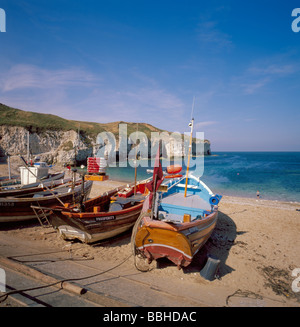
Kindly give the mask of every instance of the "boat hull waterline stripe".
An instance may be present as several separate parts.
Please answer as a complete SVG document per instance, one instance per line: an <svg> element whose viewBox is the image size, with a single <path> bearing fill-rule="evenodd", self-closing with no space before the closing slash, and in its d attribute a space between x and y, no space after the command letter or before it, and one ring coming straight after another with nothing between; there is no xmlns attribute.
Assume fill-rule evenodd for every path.
<svg viewBox="0 0 300 327"><path fill-rule="evenodd" d="M141 251L145 248L150 247L159 247L168 248L176 252L178 252L182 254L186 257L191 260L192 258L192 256L190 256L183 251L177 249L177 248L170 246L162 244L156 243L150 243L152 244L147 244L143 246L139 247L138 246L138 250L142 250Z"/></svg>

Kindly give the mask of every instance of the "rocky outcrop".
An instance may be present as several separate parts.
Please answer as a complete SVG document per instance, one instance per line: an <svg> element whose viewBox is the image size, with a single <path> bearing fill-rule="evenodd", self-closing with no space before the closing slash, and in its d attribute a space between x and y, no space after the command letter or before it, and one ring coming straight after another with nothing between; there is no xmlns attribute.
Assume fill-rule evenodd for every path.
<svg viewBox="0 0 300 327"><path fill-rule="evenodd" d="M75 146L78 138L76 131L48 131L40 133L29 133L25 128L16 126L0 126L0 146L2 154L8 153L11 155L18 155L27 156L28 133L29 135L29 148L31 156L35 156L39 155L43 161L50 163L65 163L74 159L76 149L77 151L76 156L79 161L84 161L86 157L92 154L92 150L82 141L79 142L79 150L77 150Z"/></svg>
<svg viewBox="0 0 300 327"><path fill-rule="evenodd" d="M78 133L72 130L68 131L44 131L40 133L29 133L26 128L15 126L6 126L4 125L0 127L0 156L4 157L6 152L12 155L21 155L26 156L27 152L28 134L29 136L29 145L30 153L33 157L39 155L41 160L48 163L61 164L68 163L76 158L77 162L85 162L87 157L100 153L111 156L111 158L122 156L123 158L128 154L132 156L135 152L134 145L135 143L130 136L119 141L117 134L114 142L109 143L107 139L85 135L78 136ZM162 155L165 157L180 157L184 156L185 148L182 141L176 138L171 135L162 141ZM146 138L139 141L138 150L138 154L142 157L149 156L147 157L155 156L156 152L153 146L158 143L159 136L150 140ZM193 155L210 154L210 142L198 140L193 143Z"/></svg>

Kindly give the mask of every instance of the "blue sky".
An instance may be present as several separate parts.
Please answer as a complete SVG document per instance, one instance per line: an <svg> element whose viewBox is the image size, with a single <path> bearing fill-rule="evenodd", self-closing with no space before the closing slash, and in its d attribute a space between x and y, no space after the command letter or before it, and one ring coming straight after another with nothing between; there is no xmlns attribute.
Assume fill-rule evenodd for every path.
<svg viewBox="0 0 300 327"><path fill-rule="evenodd" d="M169 131L188 132L193 100L195 95L195 131L201 131L211 142L212 151L300 151L299 109L300 105L300 34L292 31L291 24L294 19L291 15L293 9L300 7L300 1L223 1L115 0L104 1L100 0L72 1L68 0L0 0L0 7L6 11L6 33L0 33L0 102L24 110L55 114L68 119L101 122L123 121L145 122Z"/></svg>

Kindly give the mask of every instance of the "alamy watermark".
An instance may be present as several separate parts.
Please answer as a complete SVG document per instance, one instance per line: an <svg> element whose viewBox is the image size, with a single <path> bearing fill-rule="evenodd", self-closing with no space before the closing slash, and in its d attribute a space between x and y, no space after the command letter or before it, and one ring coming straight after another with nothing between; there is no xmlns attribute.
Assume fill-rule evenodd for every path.
<svg viewBox="0 0 300 327"><path fill-rule="evenodd" d="M0 32L6 32L6 14L4 9L0 8Z"/></svg>
<svg viewBox="0 0 300 327"><path fill-rule="evenodd" d="M5 270L0 268L0 292L1 292L5 293L6 291L6 275Z"/></svg>
<svg viewBox="0 0 300 327"><path fill-rule="evenodd" d="M126 167L129 165L132 167L150 167L154 167L156 154L160 143L160 148L162 160L162 167L166 167L170 165L172 159L173 164L183 165L187 166L188 162L188 155L190 147L190 133L186 132L183 134L176 132L171 133L165 132L151 132L150 139L143 131L138 131L132 132L128 137L128 128L127 124L119 124L119 134L117 139L112 132L102 132L97 135L96 142L98 147L95 151L94 156L102 158L106 158L108 167L117 167L117 162L119 167ZM202 176L204 171L204 154L206 154L208 149L205 149L206 144L203 132L196 132L191 147L190 156L191 154L190 167L197 169L197 176ZM192 155L197 157L192 159Z"/></svg>
<svg viewBox="0 0 300 327"><path fill-rule="evenodd" d="M298 33L300 30L300 8L297 8L293 9L292 13L292 17L298 17L296 18L292 21L292 23L291 27L293 32Z"/></svg>
<svg viewBox="0 0 300 327"><path fill-rule="evenodd" d="M300 268L295 268L292 272L292 277L298 277L294 279L292 283L292 291L296 293L300 292Z"/></svg>

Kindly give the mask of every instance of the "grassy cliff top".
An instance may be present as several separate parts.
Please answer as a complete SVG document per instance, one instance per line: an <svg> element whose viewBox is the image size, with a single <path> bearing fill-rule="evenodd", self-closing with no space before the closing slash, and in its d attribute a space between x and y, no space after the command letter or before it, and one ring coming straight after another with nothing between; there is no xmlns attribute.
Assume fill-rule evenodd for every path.
<svg viewBox="0 0 300 327"><path fill-rule="evenodd" d="M47 131L64 131L73 130L77 132L80 127L80 133L93 137L97 137L98 133L106 131L118 135L119 129L119 124L122 123L127 124L127 131L128 135L137 130L137 123L120 121L108 123L85 122L65 119L55 115L38 113L34 112L26 111L10 107L1 103L0 104L0 125L15 126L23 127L31 132L41 133ZM161 132L165 131L146 123L138 123L138 131L145 133L148 138L150 138L152 132ZM208 142L210 141L204 140Z"/></svg>
<svg viewBox="0 0 300 327"><path fill-rule="evenodd" d="M77 121L65 119L55 115L38 113L34 112L26 111L10 107L0 103L0 125L15 126L23 127L32 132L40 133L48 130L57 131L66 131L71 130L78 131L79 127L81 132L91 136L95 136L99 133L105 131L109 131L113 133L118 133L119 123L126 123L127 125L128 135L137 130L137 124L122 121L109 123L101 123ZM162 130L146 123L138 123L138 130L149 136L151 132L162 132Z"/></svg>

